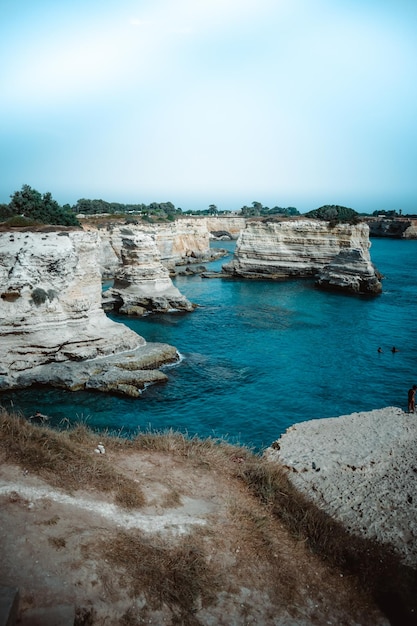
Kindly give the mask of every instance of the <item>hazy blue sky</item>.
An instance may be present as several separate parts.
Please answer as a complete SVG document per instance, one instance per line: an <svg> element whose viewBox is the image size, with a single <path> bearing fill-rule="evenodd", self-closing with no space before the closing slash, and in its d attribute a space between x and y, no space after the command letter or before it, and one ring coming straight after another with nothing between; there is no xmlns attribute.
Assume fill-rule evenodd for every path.
<svg viewBox="0 0 417 626"><path fill-rule="evenodd" d="M417 212L417 0L0 0L0 202L9 202L9 195L26 183L42 192L49 191L62 204L84 197L126 202L170 201L186 210L216 204L219 209L237 209L256 200L267 206L296 206L301 212L327 204L343 204L359 211L389 209Z"/></svg>

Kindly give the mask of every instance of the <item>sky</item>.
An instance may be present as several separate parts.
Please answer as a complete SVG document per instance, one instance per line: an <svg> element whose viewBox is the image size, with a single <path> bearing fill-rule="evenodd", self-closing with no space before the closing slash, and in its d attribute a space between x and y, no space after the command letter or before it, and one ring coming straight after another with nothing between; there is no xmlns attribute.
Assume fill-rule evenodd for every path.
<svg viewBox="0 0 417 626"><path fill-rule="evenodd" d="M236 210L255 201L267 206L294 206L302 213L326 204L339 204L363 212L394 209L417 214L417 0L0 0L0 202L9 202L12 193L27 184L43 193L49 191L60 204L75 204L79 198L99 198L112 202L143 203L171 201L183 210L202 210L215 203L219 210Z"/></svg>

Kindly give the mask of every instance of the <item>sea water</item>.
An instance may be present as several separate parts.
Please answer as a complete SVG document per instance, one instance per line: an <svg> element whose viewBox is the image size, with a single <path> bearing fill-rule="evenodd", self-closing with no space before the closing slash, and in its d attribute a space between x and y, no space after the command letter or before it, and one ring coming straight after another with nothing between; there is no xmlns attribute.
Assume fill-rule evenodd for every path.
<svg viewBox="0 0 417 626"><path fill-rule="evenodd" d="M91 427L130 436L140 431L172 429L193 435L219 437L260 450L269 445L294 423L310 419L331 417L393 405L406 409L407 389L417 381L417 342L416 323L417 301L417 241L372 239L371 258L383 276L383 293L376 297L354 296L318 290L310 280L270 281L193 277L177 277L175 283L180 291L199 307L192 313L157 315L136 319L112 316L113 320L122 321L150 342L163 342L176 346L183 359L177 366L165 368L168 383L149 387L138 400L90 392L66 392L51 390L8 392L0 396L1 406L20 410L27 416L38 410L52 417L52 424L83 421ZM218 270L230 257L207 265L207 269ZM232 256L234 243L218 242L213 246L227 248ZM390 351L395 345L399 352Z"/></svg>

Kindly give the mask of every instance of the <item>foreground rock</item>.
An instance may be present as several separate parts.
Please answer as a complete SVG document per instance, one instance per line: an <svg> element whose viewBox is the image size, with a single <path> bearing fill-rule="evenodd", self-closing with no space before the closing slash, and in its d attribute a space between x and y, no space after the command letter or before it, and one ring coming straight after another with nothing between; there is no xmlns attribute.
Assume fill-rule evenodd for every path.
<svg viewBox="0 0 417 626"><path fill-rule="evenodd" d="M404 413L400 408L388 408L334 418L313 420L294 425L265 452L269 459L278 461L287 467L290 480L303 492L354 533L392 544L408 565L417 567L417 463L416 458L417 436L417 416Z"/></svg>
<svg viewBox="0 0 417 626"><path fill-rule="evenodd" d="M340 289L356 293L380 293L381 285L378 275L371 261L369 251L370 246L368 225L362 223L357 225L341 224L334 226L327 222L303 219L282 221L268 219L249 222L239 237L233 261L223 266L223 271L231 275L239 277L261 279L318 278L317 284L322 287Z"/></svg>
<svg viewBox="0 0 417 626"><path fill-rule="evenodd" d="M0 232L0 390L25 387L34 384L55 384L67 388L95 388L107 391L116 386L119 393L126 383L128 395L132 395L130 387L134 386L132 372L127 382L126 369L134 350L134 358L144 363L143 369L157 369L161 364L174 361L177 357L175 347L162 346L151 349L144 339L125 326L109 320L101 307L101 276L98 259L99 240L97 232L88 232L47 228L37 232ZM150 373L139 375L139 364L136 373L139 389L152 378ZM158 371L153 378L160 380L165 377ZM117 359L102 359L117 354Z"/></svg>

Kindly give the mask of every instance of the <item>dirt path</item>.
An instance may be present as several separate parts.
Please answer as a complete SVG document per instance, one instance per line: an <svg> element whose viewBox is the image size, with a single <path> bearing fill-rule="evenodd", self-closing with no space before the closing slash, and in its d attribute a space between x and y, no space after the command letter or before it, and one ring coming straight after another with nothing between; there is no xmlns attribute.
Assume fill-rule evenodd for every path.
<svg viewBox="0 0 417 626"><path fill-rule="evenodd" d="M20 625L29 626L33 609L68 604L76 606L78 624L132 625L145 623L164 624L274 624L278 625L363 624L381 625L388 623L360 594L351 581L328 569L307 551L304 544L294 540L247 491L243 484L222 469L172 454L155 451L126 452L108 451L103 460L137 482L145 496L145 505L139 509L125 510L114 504L111 496L88 489L71 493L55 488L23 468L7 463L0 467L0 518L1 540L0 578L3 585L19 587L21 598ZM230 464L246 462L238 458L230 458Z"/></svg>

